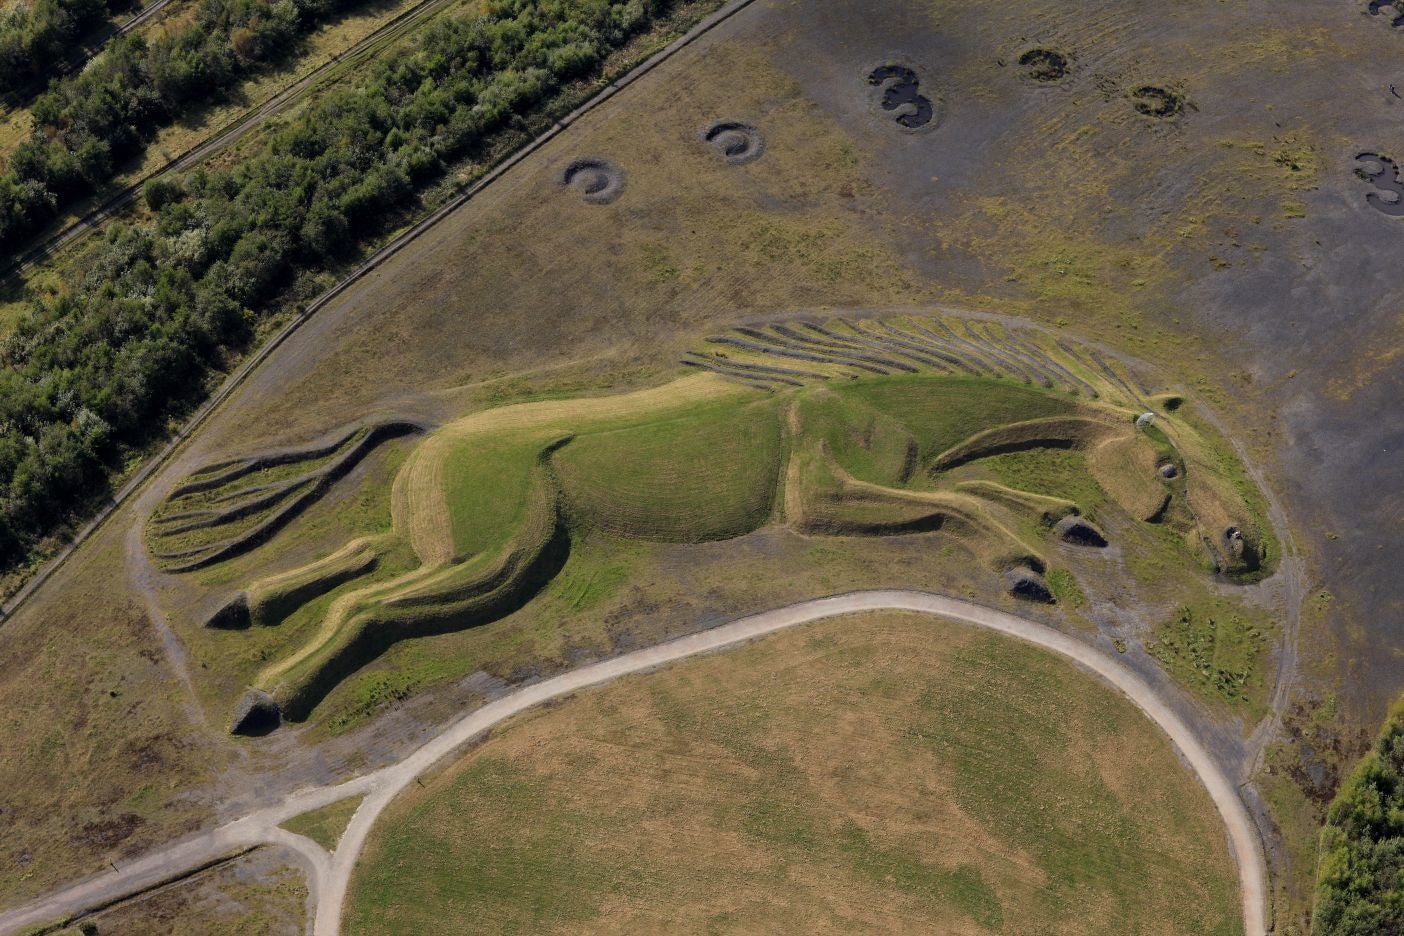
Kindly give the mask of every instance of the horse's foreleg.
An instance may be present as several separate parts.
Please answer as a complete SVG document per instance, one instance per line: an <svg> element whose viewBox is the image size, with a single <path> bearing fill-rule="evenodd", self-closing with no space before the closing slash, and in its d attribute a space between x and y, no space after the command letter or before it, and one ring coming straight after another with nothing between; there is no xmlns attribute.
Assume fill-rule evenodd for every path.
<svg viewBox="0 0 1404 936"><path fill-rule="evenodd" d="M302 651L261 673L255 687L289 719L300 720L339 682L399 640L465 629L501 618L529 600L558 571L567 547L558 520L556 491L551 485L537 487L526 520L511 542L499 553L448 566L425 566L395 580L348 594L334 602L318 634Z"/></svg>
<svg viewBox="0 0 1404 936"><path fill-rule="evenodd" d="M1047 564L1037 551L997 520L980 499L965 493L913 491L874 484L855 479L828 456L821 445L798 452L789 467L787 483L787 518L801 531L832 534L883 535L943 531L963 541L986 566L1003 577L1006 587L1015 595L1049 601L1051 596L1041 578ZM1054 510L1053 504L1040 505Z"/></svg>

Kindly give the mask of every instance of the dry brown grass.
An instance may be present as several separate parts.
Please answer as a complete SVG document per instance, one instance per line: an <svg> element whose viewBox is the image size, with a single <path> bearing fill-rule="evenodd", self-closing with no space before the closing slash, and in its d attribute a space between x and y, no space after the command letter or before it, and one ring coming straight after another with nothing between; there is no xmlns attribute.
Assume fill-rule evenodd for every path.
<svg viewBox="0 0 1404 936"><path fill-rule="evenodd" d="M383 393L434 391L511 373L580 363L584 374L599 374L605 386L656 377L704 334L749 315L768 315L801 305L892 304L916 297L896 251L874 245L867 216L879 206L862 172L862 150L755 50L725 42L702 56L690 52L609 102L428 233L354 294L325 311L334 320L347 306L364 311L354 332L337 335L335 353L294 376L277 395L258 402L286 429L324 425L334 411L359 412ZM768 156L746 166L728 166L696 138L700 124L719 114L765 114ZM627 175L627 195L611 205L589 205L561 188L558 177L563 166L580 154L605 155L619 163ZM249 427L270 423L246 409L235 418Z"/></svg>
<svg viewBox="0 0 1404 936"><path fill-rule="evenodd" d="M1060 110L997 150L985 173L1023 185L911 220L886 185L899 181L864 135L840 125L775 63L778 48L762 38L686 53L561 137L323 314L312 345L295 348L297 361L256 381L196 441L208 453L303 440L381 406L411 405L437 418L534 395L599 391L654 381L698 335L744 320L815 307L895 305L938 297L1064 322L1172 365L1177 374L1224 373L1199 337L1173 341L1140 310L1177 286L1171 249L1208 240L1237 195L1205 195L1259 182L1254 153L1233 151L1191 198L1181 198L1140 243L1109 243L1100 224L1065 224L1059 218L1096 219L1117 207L1113 179L1145 171L1146 161L1108 125L1087 133ZM922 536L882 542L813 542L769 531L723 547L639 549L608 543L604 557L574 565L542 601L495 628L405 644L332 695L326 724L312 727L307 743L365 721L414 688L440 686L430 720L479 700L453 682L479 668L507 677L557 669L587 654L643 643L735 613L843 588L905 584L991 599L963 550ZM117 563L94 555L115 545L111 537L85 550L71 574L0 632L8 635L0 685L7 721L0 724L0 803L23 816L13 853L37 840L44 867L12 888L29 894L67 874L100 866L101 848L59 848L66 835L108 807L109 785L137 788L112 757L132 729L128 719L89 717L103 687L158 668L133 650L157 653L151 635L113 637L111 631L134 623ZM213 721L260 665L308 632L307 621L261 632L237 647L195 625L231 583L303 564L366 530L336 515L346 502L337 498L310 511L299 540L277 555L259 551L161 595L200 675L195 689ZM559 192L559 167L583 152L619 158L629 175L627 196L609 207L582 205ZM697 130L714 117L740 117L764 126L768 153L748 167L725 166L695 140ZM181 699L163 674L161 702L133 713L142 726L179 725ZM1178 584L1163 566L1132 586L1150 603L1171 601ZM188 759L143 774L159 792L198 781ZM951 259L937 277L920 271L902 244L914 228L920 247ZM62 738L34 751L36 710L65 735L79 725L83 742L71 750ZM178 810L150 813L149 841L186 821ZM1077 25L1067 3L1051 29ZM961 257L979 257L978 277L962 273ZM55 804L37 791L59 788L67 799ZM1115 583L1107 590L1119 603L1127 596ZM1003 13L989 28L1008 33ZM1175 233L1195 216L1190 236ZM204 736L173 728L177 739Z"/></svg>
<svg viewBox="0 0 1404 936"><path fill-rule="evenodd" d="M1160 511L1169 493L1165 485L1160 482L1157 475L1157 454L1153 446L1139 433L1129 434L1105 440L1091 449L1088 456L1088 465L1097 482L1120 507L1136 520L1147 520Z"/></svg>
<svg viewBox="0 0 1404 936"><path fill-rule="evenodd" d="M161 641L134 595L114 599L114 583L124 579L120 552L110 538L90 552L86 564L65 570L25 614L3 624L5 651L0 656L0 816L7 832L0 841L0 904L9 905L176 836L209 816L208 787L224 758L184 704L183 688L165 666Z"/></svg>
<svg viewBox="0 0 1404 936"><path fill-rule="evenodd" d="M306 887L301 871L284 863L277 850L261 849L228 863L122 903L85 919L96 925L99 936L297 936L304 933Z"/></svg>
<svg viewBox="0 0 1404 936"><path fill-rule="evenodd" d="M914 616L883 613L824 622L741 649L611 685L517 720L435 779L404 796L382 818L353 882L350 926L358 932L437 932L447 918L458 932L768 932L1119 933L1238 932L1236 875L1209 799L1154 726L1124 699L1049 655L991 635Z"/></svg>

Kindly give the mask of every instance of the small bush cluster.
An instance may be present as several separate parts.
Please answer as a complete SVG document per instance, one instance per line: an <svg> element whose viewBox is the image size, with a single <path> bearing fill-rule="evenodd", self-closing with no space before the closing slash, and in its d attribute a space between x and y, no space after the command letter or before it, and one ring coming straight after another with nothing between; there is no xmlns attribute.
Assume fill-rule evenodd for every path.
<svg viewBox="0 0 1404 936"><path fill-rule="evenodd" d="M1404 704L1397 703L1372 749L1341 788L1329 809L1321 838L1312 932L1318 936L1375 936L1404 933Z"/></svg>
<svg viewBox="0 0 1404 936"><path fill-rule="evenodd" d="M56 63L66 60L83 37L94 30L115 11L128 5L122 0L115 0L111 5L105 0L32 0L32 2L17 2L0 12L0 89L13 90L49 76Z"/></svg>
<svg viewBox="0 0 1404 936"><path fill-rule="evenodd" d="M158 434L154 429L202 393L205 378L227 353L248 343L261 310L299 273L318 268L381 230L387 218L413 205L418 191L441 174L447 162L481 148L487 137L570 81L585 75L669 6L668 0L495 0L484 17L445 20L426 29L419 43L382 59L366 79L347 85L271 136L264 146L230 171L195 171L175 185L163 184L148 191L155 218L142 226L114 225L68 293L34 300L24 320L0 343L0 562L14 561L98 489L123 449ZM226 0L235 6L262 0Z"/></svg>
<svg viewBox="0 0 1404 936"><path fill-rule="evenodd" d="M1156 639L1147 646L1150 654L1191 683L1208 689L1230 701L1246 701L1254 672L1254 659L1266 643L1260 630L1244 622L1236 614L1218 618L1197 613L1189 607L1181 607L1174 619L1159 626L1156 631Z"/></svg>

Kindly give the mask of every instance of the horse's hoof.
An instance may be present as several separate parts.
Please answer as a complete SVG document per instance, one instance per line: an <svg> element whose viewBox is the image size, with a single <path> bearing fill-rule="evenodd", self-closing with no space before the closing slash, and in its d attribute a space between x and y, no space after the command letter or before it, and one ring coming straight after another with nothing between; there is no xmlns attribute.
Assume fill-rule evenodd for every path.
<svg viewBox="0 0 1404 936"><path fill-rule="evenodd" d="M281 711L276 701L267 693L257 689L249 689L240 701L235 711L230 730L231 734L254 736L265 735L279 727L282 720Z"/></svg>
<svg viewBox="0 0 1404 936"><path fill-rule="evenodd" d="M1055 527L1055 531L1062 540L1073 545L1096 547L1104 547L1108 544L1104 533L1094 525L1080 516L1070 515L1063 518Z"/></svg>
<svg viewBox="0 0 1404 936"><path fill-rule="evenodd" d="M248 629L252 622L247 592L240 592L232 599L213 614L204 625L208 628L219 629Z"/></svg>
<svg viewBox="0 0 1404 936"><path fill-rule="evenodd" d="M1047 583L1041 575L1026 567L1014 567L1004 572L1004 578L1009 594L1020 599L1045 603L1054 603L1055 599Z"/></svg>

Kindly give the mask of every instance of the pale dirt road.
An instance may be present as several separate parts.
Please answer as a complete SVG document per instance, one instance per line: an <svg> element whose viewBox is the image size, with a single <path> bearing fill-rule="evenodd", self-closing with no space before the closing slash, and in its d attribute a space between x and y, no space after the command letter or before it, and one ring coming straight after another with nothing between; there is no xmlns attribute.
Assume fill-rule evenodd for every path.
<svg viewBox="0 0 1404 936"><path fill-rule="evenodd" d="M699 654L721 650L801 624L855 612L897 610L918 612L993 630L1061 654L1124 693L1162 729L1204 785L1226 825L1230 846L1239 870L1244 926L1246 936L1264 936L1268 917L1266 863L1257 830L1234 784L1187 725L1144 679L1109 654L1048 626L958 599L916 591L885 590L849 593L795 604L587 666L520 689L465 716L401 762L338 785L301 790L270 807L148 855L115 871L86 880L24 907L0 913L0 933L73 915L140 891L252 844L275 844L292 849L307 877L314 936L337 936L351 873L376 819L393 798L424 771L502 721L548 700ZM277 827L292 817L350 796L365 796L333 855L310 840Z"/></svg>

